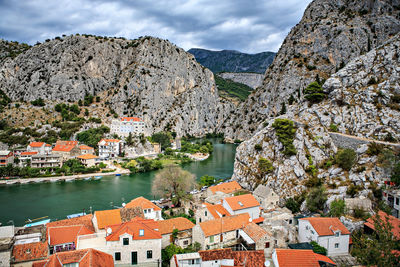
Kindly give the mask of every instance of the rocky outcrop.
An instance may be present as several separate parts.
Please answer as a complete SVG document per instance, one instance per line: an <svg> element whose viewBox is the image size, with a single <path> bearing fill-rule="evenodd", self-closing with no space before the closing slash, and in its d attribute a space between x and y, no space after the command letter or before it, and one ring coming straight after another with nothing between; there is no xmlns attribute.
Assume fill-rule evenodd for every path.
<svg viewBox="0 0 400 267"><path fill-rule="evenodd" d="M245 72L264 73L267 68L272 62L274 58L275 54L274 52L264 52L253 54L242 53L242 52L231 50L214 51L203 49L193 48L187 51L194 55L197 61L204 66L210 69L213 73L226 72Z"/></svg>
<svg viewBox="0 0 400 267"><path fill-rule="evenodd" d="M350 60L359 56L382 44L391 37L400 32L400 0L363 0L359 1L351 0L332 1L328 0L314 0L307 8L301 21L293 28L285 39L273 62L266 72L262 87L249 96L247 101L238 108L236 114L227 121L225 135L231 138L247 139L256 131L262 129L262 122L272 116L276 116L280 112L283 101L287 105L291 94L297 102L301 102L303 98L303 90L308 84L317 79L326 79L347 64ZM241 121L240 126L235 122Z"/></svg>
<svg viewBox="0 0 400 267"><path fill-rule="evenodd" d="M0 63L3 61L7 58L13 58L31 48L30 47L28 44L15 42L3 40L4 39L0 39Z"/></svg>
<svg viewBox="0 0 400 267"><path fill-rule="evenodd" d="M31 101L41 97L51 103L58 102L76 102L83 99L87 94L101 97L101 106L107 106L118 115L133 115L142 117L147 127L147 134L162 130L176 131L178 135L189 135L199 136L215 131L223 122L233 106L229 103L220 103L212 72L198 64L192 55L164 40L151 37L145 37L135 40L89 36L71 36L57 39L35 46L13 59L7 59L0 67L0 86L12 100Z"/></svg>
<svg viewBox="0 0 400 267"><path fill-rule="evenodd" d="M222 77L224 79L228 79L233 81L236 82L244 84L254 89L258 88L262 83L264 76L263 74L251 73L239 73L226 72L222 73L217 74Z"/></svg>
<svg viewBox="0 0 400 267"><path fill-rule="evenodd" d="M295 122L296 131L293 143L297 151L296 155L287 158L282 152L282 143L278 140L275 129L271 126L276 118L267 120L264 128L238 147L235 162L234 179L238 180L242 186L253 190L259 183L268 184L279 194L284 197L296 194L305 189L305 184L315 171L315 177L324 179L326 184L345 185L351 183L367 188L370 182L380 182L389 175L377 163L377 156L372 157L366 154L367 148L366 144L360 144L357 148L358 159L356 165L348 173L337 166L332 166L331 157L337 153L337 147L330 134L331 129L335 128L341 133L363 138L382 140L386 139L400 140L400 55L400 35L397 35L379 47L353 60L327 80L323 86L328 98L321 103L307 106L307 102L289 106L286 114L279 117L288 119ZM258 162L261 157L268 159L273 164L274 170L265 175L260 172ZM366 196L368 191L361 191L360 194ZM260 145L262 149L256 149L254 145Z"/></svg>

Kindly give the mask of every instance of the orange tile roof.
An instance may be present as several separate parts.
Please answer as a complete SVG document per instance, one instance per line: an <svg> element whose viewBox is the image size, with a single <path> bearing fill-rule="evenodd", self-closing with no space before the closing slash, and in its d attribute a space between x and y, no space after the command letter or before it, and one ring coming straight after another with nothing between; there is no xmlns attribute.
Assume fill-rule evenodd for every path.
<svg viewBox="0 0 400 267"><path fill-rule="evenodd" d="M268 235L267 231L266 231L255 223L251 222L244 227L243 230L254 242L258 242L261 239Z"/></svg>
<svg viewBox="0 0 400 267"><path fill-rule="evenodd" d="M48 246L46 242L34 242L36 243L31 243L18 245L14 245L12 253L16 263L17 262L31 261L45 258L48 254Z"/></svg>
<svg viewBox="0 0 400 267"><path fill-rule="evenodd" d="M174 229L178 229L180 231L191 229L196 225L186 218L180 217L176 217L178 218L174 218L165 220L158 221L158 227L159 231L162 235L172 233Z"/></svg>
<svg viewBox="0 0 400 267"><path fill-rule="evenodd" d="M53 145L48 144L44 145L47 147L51 147Z"/></svg>
<svg viewBox="0 0 400 267"><path fill-rule="evenodd" d="M276 254L278 263L280 267L292 267L296 266L309 267L320 267L319 261L321 261L336 265L332 260L325 256L315 253L311 250L289 249L275 249Z"/></svg>
<svg viewBox="0 0 400 267"><path fill-rule="evenodd" d="M244 195L235 196L231 197L228 197L224 199L231 208L233 211L243 209L259 206L260 206L260 204L255 198L252 194L246 194Z"/></svg>
<svg viewBox="0 0 400 267"><path fill-rule="evenodd" d="M142 210L147 209L154 209L154 211L158 211L162 209L147 199L143 197L139 197L132 200L128 203L127 203L125 207L129 208L136 207L140 207Z"/></svg>
<svg viewBox="0 0 400 267"><path fill-rule="evenodd" d="M248 213L244 213L242 214L225 217L200 223L200 226L206 237L219 234L222 233L232 231L243 228L245 226L249 223L249 221L250 217Z"/></svg>
<svg viewBox="0 0 400 267"><path fill-rule="evenodd" d="M264 266L265 258L263 250L251 251L232 251L229 247L224 249L218 249L202 251L198 252L203 262L206 261L210 261L228 259L234 259L234 266L240 267L244 266L243 263L246 262L246 267L259 267ZM223 266L225 265L221 265L221 267Z"/></svg>
<svg viewBox="0 0 400 267"><path fill-rule="evenodd" d="M69 152L76 146L74 145L55 145L55 147L51 150L54 151L65 152Z"/></svg>
<svg viewBox="0 0 400 267"><path fill-rule="evenodd" d="M131 235L133 240L161 239L161 234L159 231L155 230L157 226L157 222L153 220L145 219L139 218L141 217L136 217L130 221L117 225L109 226L112 230L112 234L108 235L106 238L107 241L119 241L119 237L123 234L127 233L127 234ZM144 230L142 236L140 236L140 230Z"/></svg>
<svg viewBox="0 0 400 267"><path fill-rule="evenodd" d="M382 221L383 222L387 222L387 216L389 220L389 223L393 226L392 231L392 232L395 238L400 239L400 219L397 219L397 218L382 211L378 211L378 214ZM374 230L375 230L374 219L375 219L377 215L374 215L374 216L366 220L368 221L364 224L364 225Z"/></svg>
<svg viewBox="0 0 400 267"><path fill-rule="evenodd" d="M232 182L228 182L213 186L210 186L209 189L213 192L211 193L215 193L219 191L227 194L232 193L238 190L242 189L242 187L235 181L230 181Z"/></svg>
<svg viewBox="0 0 400 267"><path fill-rule="evenodd" d="M86 215L74 218L61 220L57 221L50 222L46 224L46 228L49 229L50 227L63 226L72 226L83 225L89 230L94 232L95 230L92 221L93 215L89 214L87 215Z"/></svg>
<svg viewBox="0 0 400 267"><path fill-rule="evenodd" d="M88 160L89 159L94 159L98 158L98 156L90 154L85 154L83 155L77 156L77 158Z"/></svg>
<svg viewBox="0 0 400 267"><path fill-rule="evenodd" d="M107 227L107 226L121 224L122 222L121 218L120 211L119 209L112 209L114 210L109 210L95 211L94 217L95 216L96 217L98 226L99 229L103 229Z"/></svg>
<svg viewBox="0 0 400 267"><path fill-rule="evenodd" d="M61 267L67 264L74 263L79 263L79 267L94 267L92 266L101 267L113 267L114 265L113 257L109 254L91 248L89 249L76 250L72 251L61 252L51 255L47 260L43 266L43 261L37 263L32 267L43 267L41 266L50 267Z"/></svg>
<svg viewBox="0 0 400 267"><path fill-rule="evenodd" d="M257 224L263 222L264 220L264 218L262 217L260 217L253 220L253 222Z"/></svg>
<svg viewBox="0 0 400 267"><path fill-rule="evenodd" d="M80 225L76 226L60 226L52 227L48 228L48 241L51 246L70 243L75 243L73 244L77 245L77 237L80 235L93 234L94 232L90 230L83 225Z"/></svg>
<svg viewBox="0 0 400 267"><path fill-rule="evenodd" d="M38 153L37 151L29 151L25 152L21 152L20 156L21 154L21 156L34 155Z"/></svg>
<svg viewBox="0 0 400 267"><path fill-rule="evenodd" d="M116 139L102 139L100 142L104 140L106 142L119 142L122 140Z"/></svg>
<svg viewBox="0 0 400 267"><path fill-rule="evenodd" d="M214 218L214 219L218 219L218 218L226 216L230 216L230 213L220 204L212 205L214 204L207 203L203 203L203 205L205 205L207 209L211 214Z"/></svg>
<svg viewBox="0 0 400 267"><path fill-rule="evenodd" d="M56 143L56 145L60 145L69 146L71 145L74 146L78 145L78 141L70 141L58 140Z"/></svg>
<svg viewBox="0 0 400 267"><path fill-rule="evenodd" d="M78 147L80 148L78 149L85 150L90 150L95 148L86 145L82 145Z"/></svg>
<svg viewBox="0 0 400 267"><path fill-rule="evenodd" d="M327 236L334 235L334 231L340 230L342 235L349 234L351 234L350 233L347 228L343 225L339 219L335 217L334 218L326 217L311 217L307 218L303 218L299 220L305 220L309 221L312 226L320 236Z"/></svg>
<svg viewBox="0 0 400 267"><path fill-rule="evenodd" d="M42 142L32 142L28 145L31 147L41 147L46 143Z"/></svg>
<svg viewBox="0 0 400 267"><path fill-rule="evenodd" d="M134 117L121 117L121 121L135 121L139 122L142 120L140 118Z"/></svg>

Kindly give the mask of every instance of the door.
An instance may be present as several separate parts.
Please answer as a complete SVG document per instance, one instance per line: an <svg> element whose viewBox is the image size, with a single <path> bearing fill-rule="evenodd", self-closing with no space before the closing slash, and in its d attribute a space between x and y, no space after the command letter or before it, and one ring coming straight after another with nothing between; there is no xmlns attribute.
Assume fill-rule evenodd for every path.
<svg viewBox="0 0 400 267"><path fill-rule="evenodd" d="M133 265L137 265L137 252L135 251L133 252L131 252L131 264Z"/></svg>

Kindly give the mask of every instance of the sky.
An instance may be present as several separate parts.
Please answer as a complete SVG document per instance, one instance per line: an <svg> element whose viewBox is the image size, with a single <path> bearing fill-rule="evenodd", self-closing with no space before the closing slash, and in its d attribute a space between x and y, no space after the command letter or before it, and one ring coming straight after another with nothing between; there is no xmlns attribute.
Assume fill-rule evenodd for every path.
<svg viewBox="0 0 400 267"><path fill-rule="evenodd" d="M57 36L68 35L77 33L120 37L131 39L147 35L167 39L173 43L187 50L191 48L201 48L213 50L229 49L249 53L256 53L266 51L277 51L290 29L300 21L304 11L311 0L189 0L185 1L179 0L63 0L0 0L0 38L12 41L24 42L33 45L38 41L42 42L47 39L51 39Z"/></svg>

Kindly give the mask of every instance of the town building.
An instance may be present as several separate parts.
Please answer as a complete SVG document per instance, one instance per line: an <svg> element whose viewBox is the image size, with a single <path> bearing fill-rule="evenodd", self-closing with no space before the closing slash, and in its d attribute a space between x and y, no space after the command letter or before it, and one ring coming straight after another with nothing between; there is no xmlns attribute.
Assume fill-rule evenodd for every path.
<svg viewBox="0 0 400 267"><path fill-rule="evenodd" d="M107 226L106 231L88 235L82 235L78 237L78 249L94 248L109 254L113 255L115 265L129 264L134 265L159 266L161 263L161 241L162 237L158 229L158 222L156 221L137 217L129 221L119 224Z"/></svg>
<svg viewBox="0 0 400 267"><path fill-rule="evenodd" d="M258 225L252 222L248 224L240 230L240 235L243 240L244 240L245 246L248 250L267 250L265 254L270 255L271 255L272 251L274 247L275 240L272 235L272 234L268 232Z"/></svg>
<svg viewBox="0 0 400 267"><path fill-rule="evenodd" d="M237 181L231 181L229 182L221 183L217 185L211 186L207 188L207 195L208 197L213 195L217 193L217 192L221 192L227 194L231 196L236 192L242 190L242 188Z"/></svg>
<svg viewBox="0 0 400 267"><path fill-rule="evenodd" d="M47 235L50 254L66 251L75 250L77 245L77 239L79 235L93 234L94 232L83 225L74 225L72 226L53 226L47 227Z"/></svg>
<svg viewBox="0 0 400 267"><path fill-rule="evenodd" d="M43 142L31 142L27 147L27 151L35 151L39 154L43 154L46 155L51 154L52 148L52 146Z"/></svg>
<svg viewBox="0 0 400 267"><path fill-rule="evenodd" d="M98 156L91 154L83 154L85 155L80 155L76 157L85 167L91 167L95 166L97 162Z"/></svg>
<svg viewBox="0 0 400 267"><path fill-rule="evenodd" d="M82 267L114 267L113 257L109 254L93 249L89 248L80 250L63 252L57 253L50 256L47 259L34 263L30 266L35 267Z"/></svg>
<svg viewBox="0 0 400 267"><path fill-rule="evenodd" d="M31 156L31 167L34 168L45 168L43 167L57 168L62 166L61 156L56 154L37 154Z"/></svg>
<svg viewBox="0 0 400 267"><path fill-rule="evenodd" d="M15 245L13 246L11 262L11 265L15 267L24 267L31 266L35 261L39 261L45 259L48 255L48 246L46 242L34 242Z"/></svg>
<svg viewBox="0 0 400 267"><path fill-rule="evenodd" d="M130 134L133 136L137 135L144 134L145 126L144 122L139 118L135 117L121 117L120 119L116 119L112 120L110 131L111 134L115 134L122 137L126 137Z"/></svg>
<svg viewBox="0 0 400 267"><path fill-rule="evenodd" d="M392 208L392 215L395 217L400 219L400 189L395 190L393 189L388 189L383 192L383 198L388 206L391 208Z"/></svg>
<svg viewBox="0 0 400 267"><path fill-rule="evenodd" d="M397 218L382 211L378 211L377 215L375 215L372 217L368 218L364 225L364 232L369 233L371 233L375 231L375 221L377 218L378 215L383 222L387 224L388 223L388 221L392 228L391 231L393 235L394 239L396 239L400 241L400 219Z"/></svg>
<svg viewBox="0 0 400 267"><path fill-rule="evenodd" d="M266 210L273 209L277 207L278 207L280 198L271 188L265 185L260 185L254 190L253 195L257 200L260 204L261 208L265 209Z"/></svg>
<svg viewBox="0 0 400 267"><path fill-rule="evenodd" d="M335 262L326 256L319 254L315 253L311 250L305 249L274 249L272 256L273 263L275 267L290 267L294 266L311 267L317 267L321 266L330 267L336 266Z"/></svg>
<svg viewBox="0 0 400 267"><path fill-rule="evenodd" d="M207 221L212 220L231 215L221 204L217 204L203 203L201 207L196 210L195 214L196 220L196 224Z"/></svg>
<svg viewBox="0 0 400 267"><path fill-rule="evenodd" d="M138 217L145 218L142 210L138 208L134 207L130 208L124 207L120 209L105 210L99 211L95 211L92 221L95 232L104 232L107 226L112 225L120 224L123 222L129 221L134 218Z"/></svg>
<svg viewBox="0 0 400 267"><path fill-rule="evenodd" d="M125 208L137 208L141 209L146 219L163 220L161 212L161 208L154 204L154 203L143 197L139 197L134 199L125 205Z"/></svg>
<svg viewBox="0 0 400 267"><path fill-rule="evenodd" d="M81 145L79 146L80 152L81 155L88 154L95 154L95 152L94 148L86 145Z"/></svg>
<svg viewBox="0 0 400 267"><path fill-rule="evenodd" d="M4 151L0 151L0 167L3 167L8 165L9 164L14 164L14 157L13 152L6 150L2 150Z"/></svg>
<svg viewBox="0 0 400 267"><path fill-rule="evenodd" d="M117 157L121 155L123 148L123 143L121 140L117 139L103 139L98 142L99 151L99 157L102 159L108 159Z"/></svg>
<svg viewBox="0 0 400 267"><path fill-rule="evenodd" d="M162 248L164 248L172 243L181 247L185 248L192 244L192 228L196 225L186 218L180 217L170 219L158 221L158 230L162 236ZM174 237L174 231L176 231L176 237Z"/></svg>
<svg viewBox="0 0 400 267"><path fill-rule="evenodd" d="M299 219L298 238L300 242L307 242L314 241L327 249L327 256L347 255L349 251L350 236L350 232L348 230L341 222L338 218L322 217L311 217Z"/></svg>
<svg viewBox="0 0 400 267"><path fill-rule="evenodd" d="M79 154L80 156L80 150L78 146L77 145L77 141L57 141L56 145L55 146L52 150L52 153L56 155L60 155L62 159L62 162L64 162L68 160L77 157Z"/></svg>
<svg viewBox="0 0 400 267"><path fill-rule="evenodd" d="M26 167L31 165L32 157L33 155L37 155L39 153L36 151L25 151L27 152L22 152L20 153L18 158L19 160L19 166L22 167Z"/></svg>
<svg viewBox="0 0 400 267"><path fill-rule="evenodd" d="M14 234L15 229L13 225L8 225L10 226L1 226L0 229L0 266L10 266L11 253L12 251L11 249L14 242L14 238L15 232Z"/></svg>
<svg viewBox="0 0 400 267"><path fill-rule="evenodd" d="M222 206L232 215L245 214L249 214L252 220L254 220L260 218L260 204L255 198L252 194L244 194L246 195L241 195L230 197L224 198L222 202Z"/></svg>

